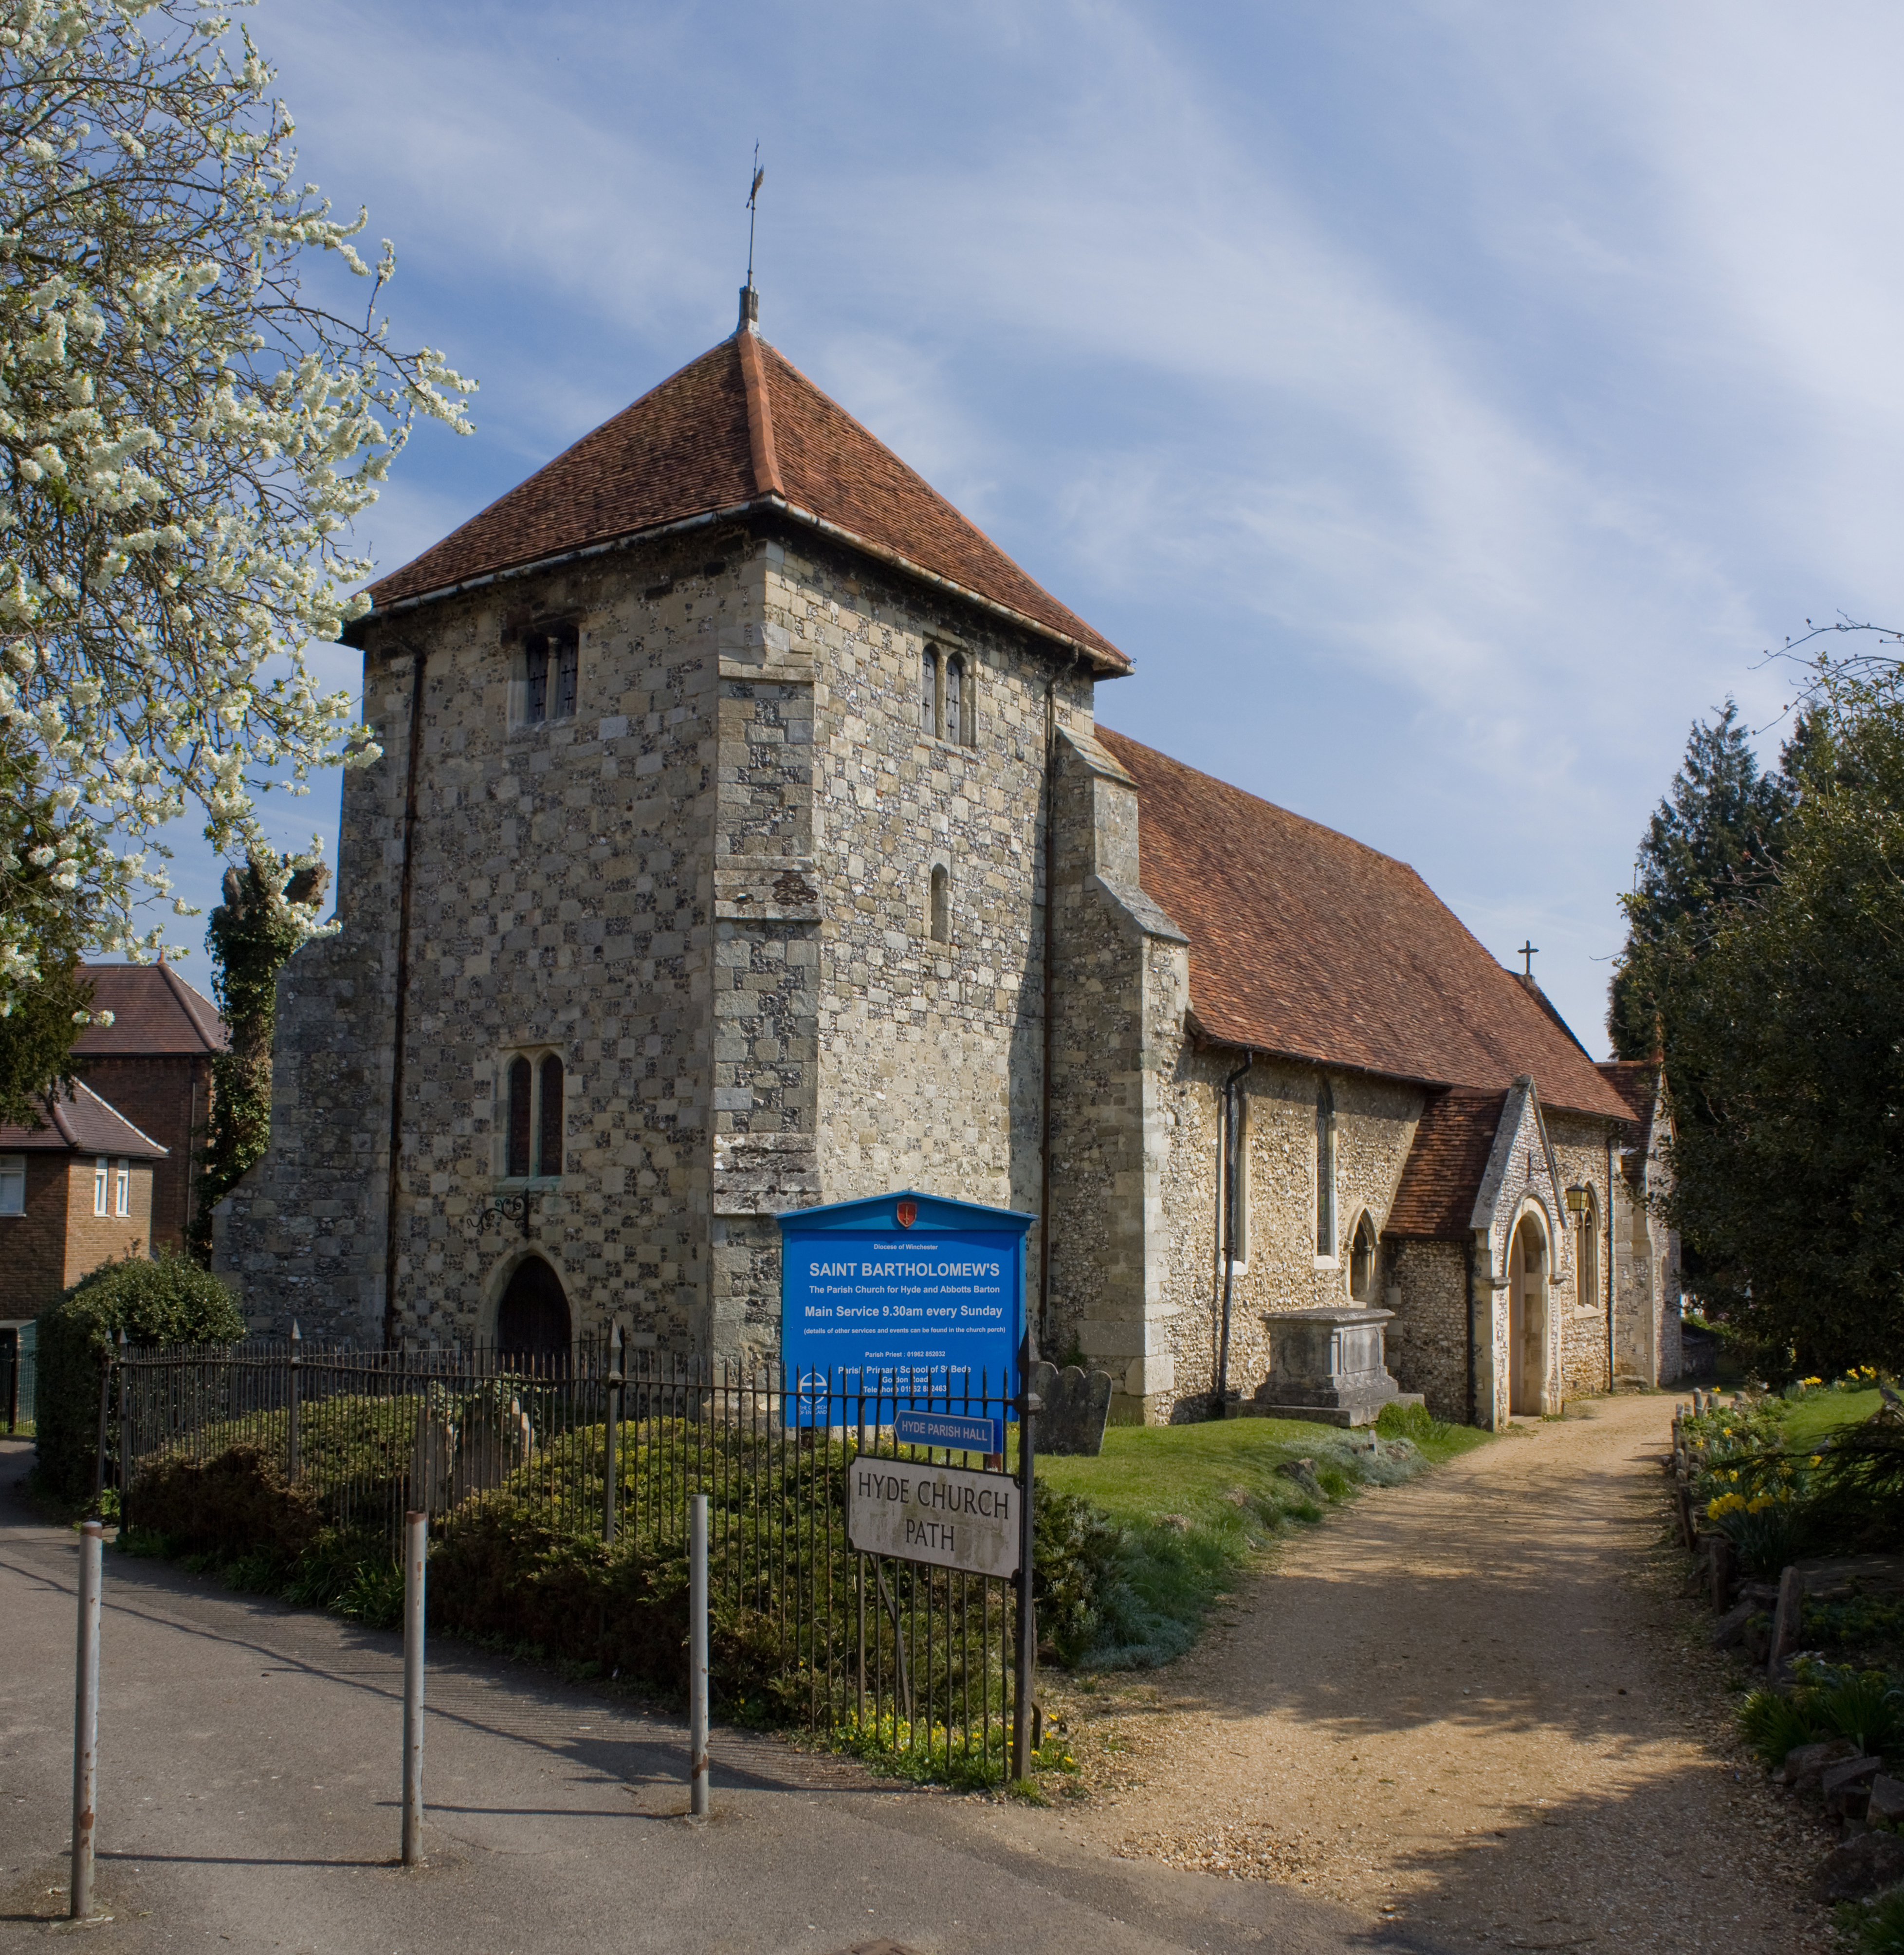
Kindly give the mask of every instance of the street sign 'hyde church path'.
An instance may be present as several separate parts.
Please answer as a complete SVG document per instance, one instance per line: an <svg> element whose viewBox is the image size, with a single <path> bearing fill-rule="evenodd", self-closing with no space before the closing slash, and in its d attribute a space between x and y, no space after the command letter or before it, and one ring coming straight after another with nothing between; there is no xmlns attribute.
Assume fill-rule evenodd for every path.
<svg viewBox="0 0 1904 1955"><path fill-rule="evenodd" d="M789 1212L777 1217L782 1232L782 1355L791 1382L832 1375L835 1390L946 1402L983 1389L993 1400L1016 1393L1024 1323L1024 1245L1031 1215L904 1191L883 1196Z"/></svg>

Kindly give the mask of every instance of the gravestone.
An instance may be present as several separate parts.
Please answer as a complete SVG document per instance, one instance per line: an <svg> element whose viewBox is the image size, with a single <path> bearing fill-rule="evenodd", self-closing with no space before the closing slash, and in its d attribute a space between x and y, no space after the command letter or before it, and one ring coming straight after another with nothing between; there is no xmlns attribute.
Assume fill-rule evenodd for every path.
<svg viewBox="0 0 1904 1955"><path fill-rule="evenodd" d="M1109 1375L1099 1370L1087 1373L1075 1365L1060 1370L1048 1362L1034 1363L1030 1373L1030 1389L1043 1401L1035 1430L1035 1448L1040 1453L1094 1457L1100 1455L1113 1386Z"/></svg>
<svg viewBox="0 0 1904 1955"><path fill-rule="evenodd" d="M450 1504L457 1434L455 1425L445 1409L433 1403L420 1417L413 1445L410 1467L408 1505L411 1511L434 1513L445 1510Z"/></svg>
<svg viewBox="0 0 1904 1955"><path fill-rule="evenodd" d="M452 1476L452 1503L458 1505L471 1494L499 1487L529 1460L533 1443L532 1425L514 1395L466 1406L458 1430Z"/></svg>

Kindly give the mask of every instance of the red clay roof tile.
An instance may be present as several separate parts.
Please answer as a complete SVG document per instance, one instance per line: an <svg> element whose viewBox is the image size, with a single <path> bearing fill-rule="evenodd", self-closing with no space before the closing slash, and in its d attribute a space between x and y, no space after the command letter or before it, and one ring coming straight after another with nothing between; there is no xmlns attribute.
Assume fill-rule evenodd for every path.
<svg viewBox="0 0 1904 1955"><path fill-rule="evenodd" d="M1456 1090L1433 1095L1424 1107L1383 1229L1384 1235L1440 1240L1463 1240L1470 1232L1474 1205L1500 1126L1507 1094Z"/></svg>
<svg viewBox="0 0 1904 1955"><path fill-rule="evenodd" d="M1629 1109L1578 1047L1406 865L1100 726L1098 738L1138 783L1141 886L1189 937L1191 1006L1201 1030L1216 1043L1433 1084L1500 1090L1528 1073L1548 1105L1625 1119Z"/></svg>
<svg viewBox="0 0 1904 1955"><path fill-rule="evenodd" d="M846 542L935 579L1082 650L1103 674L1129 670L1125 656L1046 591L911 470L764 341L744 332L720 343L615 416L410 564L373 584L370 593L378 611L577 549L618 540L716 512L777 508L840 534Z"/></svg>
<svg viewBox="0 0 1904 1955"><path fill-rule="evenodd" d="M88 965L83 970L92 986L93 1008L113 1013L112 1025L88 1026L75 1041L74 1050L81 1058L215 1053L226 1050L229 1039L215 1006L165 962L148 966Z"/></svg>
<svg viewBox="0 0 1904 1955"><path fill-rule="evenodd" d="M37 1129L0 1122L0 1152L34 1151L65 1151L146 1158L164 1158L169 1151L145 1135L81 1081L67 1097L47 1094L42 1102L47 1123Z"/></svg>

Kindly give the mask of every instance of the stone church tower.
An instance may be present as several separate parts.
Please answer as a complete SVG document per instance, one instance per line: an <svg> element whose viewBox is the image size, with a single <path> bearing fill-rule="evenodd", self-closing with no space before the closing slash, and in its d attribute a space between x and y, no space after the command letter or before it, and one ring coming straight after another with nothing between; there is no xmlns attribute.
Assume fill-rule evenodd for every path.
<svg viewBox="0 0 1904 1955"><path fill-rule="evenodd" d="M747 292L739 329L371 592L374 609L351 629L382 759L345 777L336 935L301 950L280 978L271 1149L219 1210L216 1262L239 1281L253 1327L332 1338L558 1347L620 1321L639 1347L765 1356L778 1346L778 1212L906 1186L1050 1216L1030 1244L1031 1311L1043 1349L1109 1368L1119 1418L1185 1418L1248 1396L1271 1365L1276 1317L1295 1308L1387 1309L1396 1373L1438 1411L1490 1423L1666 1365L1677 1269L1643 1222L1657 1087L1597 1069L1533 988L1499 968L1406 867L1097 726L1094 688L1130 665L757 335Z"/></svg>

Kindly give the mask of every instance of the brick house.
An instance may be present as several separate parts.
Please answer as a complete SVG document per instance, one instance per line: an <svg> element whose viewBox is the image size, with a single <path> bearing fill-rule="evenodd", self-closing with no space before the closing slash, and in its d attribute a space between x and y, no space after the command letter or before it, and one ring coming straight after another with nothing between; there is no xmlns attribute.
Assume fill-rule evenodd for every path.
<svg viewBox="0 0 1904 1955"><path fill-rule="evenodd" d="M148 966L93 965L85 967L96 1010L112 1013L112 1023L87 1026L74 1045L78 1070L117 1110L161 1145L162 1153L154 1167L152 1243L182 1251L195 1195L197 1154L212 1101L213 1058L229 1044L225 1027L214 1006L162 960Z"/></svg>
<svg viewBox="0 0 1904 1955"><path fill-rule="evenodd" d="M168 1151L80 1081L68 1096L47 1095L38 1129L0 1123L0 1321L13 1326L31 1318L79 1279L105 1261L151 1254L155 1174Z"/></svg>
<svg viewBox="0 0 1904 1955"><path fill-rule="evenodd" d="M216 1253L257 1328L351 1337L559 1341L621 1320L638 1346L761 1355L778 1340L778 1211L909 1185L1049 1216L1031 1245L1029 1308L1043 1349L1109 1369L1119 1418L1191 1418L1210 1404L1229 1317L1229 1385L1246 1396L1264 1374L1278 1315L1326 1302L1393 1309L1393 1367L1439 1411L1491 1424L1610 1383L1624 1352L1664 1354L1621 1318L1665 1310L1666 1259L1616 1253L1644 1089L1607 1078L1533 990L1498 965L1406 866L1097 726L1096 689L1131 669L1126 656L1039 586L757 334L748 291L738 329L371 592L374 609L351 628L384 758L345 777L336 935L301 949L279 978L271 1150L219 1209ZM1223 1191L1235 1186L1241 1233L1226 1245Z"/></svg>

